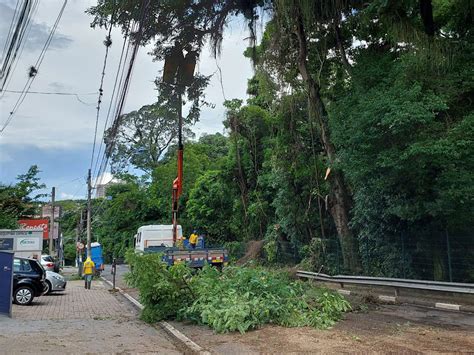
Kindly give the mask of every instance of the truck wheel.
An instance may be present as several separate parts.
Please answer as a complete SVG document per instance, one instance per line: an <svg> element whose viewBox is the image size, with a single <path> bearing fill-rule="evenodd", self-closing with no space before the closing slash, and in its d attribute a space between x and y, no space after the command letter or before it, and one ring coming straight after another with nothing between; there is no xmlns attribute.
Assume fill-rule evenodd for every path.
<svg viewBox="0 0 474 355"><path fill-rule="evenodd" d="M33 290L30 287L26 286L20 286L14 293L14 302L19 305L27 305L31 304L34 298Z"/></svg>

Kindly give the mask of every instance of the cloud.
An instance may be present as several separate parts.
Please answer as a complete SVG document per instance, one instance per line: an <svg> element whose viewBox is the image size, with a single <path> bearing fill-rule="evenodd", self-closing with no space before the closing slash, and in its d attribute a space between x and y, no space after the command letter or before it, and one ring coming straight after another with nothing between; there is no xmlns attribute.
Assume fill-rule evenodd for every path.
<svg viewBox="0 0 474 355"><path fill-rule="evenodd" d="M76 195L63 192L61 192L59 198L60 196L59 200L67 200L80 199L84 199L84 196Z"/></svg>
<svg viewBox="0 0 474 355"><path fill-rule="evenodd" d="M44 23L37 23L33 20L27 33L25 40L24 51L38 51L42 49L51 31L51 27ZM15 12L14 5L10 4L0 3L0 45L3 47L7 39L11 21ZM57 31L56 31L49 47L50 50L66 48L74 41L71 38Z"/></svg>
<svg viewBox="0 0 474 355"><path fill-rule="evenodd" d="M12 159L11 155L6 152L2 149L1 151L0 149L0 163L4 163L12 161Z"/></svg>
<svg viewBox="0 0 474 355"><path fill-rule="evenodd" d="M102 185L107 184L112 181L114 182L118 182L119 180L116 179L112 174L108 172L105 172L102 174L93 181L93 186L98 185Z"/></svg>
<svg viewBox="0 0 474 355"><path fill-rule="evenodd" d="M60 82L55 81L53 82L48 83L48 88L52 89L51 90L60 92L63 91L69 91L73 88L71 86Z"/></svg>

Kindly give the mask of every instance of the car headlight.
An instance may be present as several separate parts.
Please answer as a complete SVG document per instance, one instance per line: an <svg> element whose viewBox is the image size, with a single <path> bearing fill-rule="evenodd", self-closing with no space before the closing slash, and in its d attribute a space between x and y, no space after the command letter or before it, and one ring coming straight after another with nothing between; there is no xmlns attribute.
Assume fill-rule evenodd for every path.
<svg viewBox="0 0 474 355"><path fill-rule="evenodd" d="M58 275L52 275L53 278L60 281L63 281L64 279L62 276Z"/></svg>

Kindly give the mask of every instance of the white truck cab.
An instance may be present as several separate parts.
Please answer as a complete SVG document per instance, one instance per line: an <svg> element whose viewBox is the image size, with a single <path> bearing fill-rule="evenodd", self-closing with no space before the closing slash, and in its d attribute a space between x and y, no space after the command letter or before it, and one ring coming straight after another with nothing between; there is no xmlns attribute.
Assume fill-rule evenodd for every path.
<svg viewBox="0 0 474 355"><path fill-rule="evenodd" d="M147 249L153 247L173 247L173 225L147 225L139 228L135 237L135 251L139 252L143 252ZM181 225L177 225L177 234L178 238L182 237L182 229Z"/></svg>

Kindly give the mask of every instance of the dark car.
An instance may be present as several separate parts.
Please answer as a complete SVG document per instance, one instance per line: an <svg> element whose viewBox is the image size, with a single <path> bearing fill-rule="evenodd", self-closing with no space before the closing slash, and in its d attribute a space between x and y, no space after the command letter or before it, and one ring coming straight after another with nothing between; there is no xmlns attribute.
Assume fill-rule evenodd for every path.
<svg viewBox="0 0 474 355"><path fill-rule="evenodd" d="M46 288L45 280L46 272L38 261L33 259L15 257L13 267L14 271L13 276L13 302L20 305L29 305L35 297L39 297L45 292Z"/></svg>

